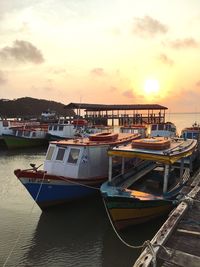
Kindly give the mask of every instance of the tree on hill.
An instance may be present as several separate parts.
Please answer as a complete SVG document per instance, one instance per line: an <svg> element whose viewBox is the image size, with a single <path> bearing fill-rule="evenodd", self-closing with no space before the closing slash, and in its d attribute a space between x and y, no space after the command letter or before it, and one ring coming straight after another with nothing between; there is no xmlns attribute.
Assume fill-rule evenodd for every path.
<svg viewBox="0 0 200 267"><path fill-rule="evenodd" d="M22 117L37 118L41 116L42 112L47 111L45 110L55 111L58 116L74 116L75 114L73 110L70 110L64 109L65 104L59 103L54 101L50 101L42 99L38 99L27 97L22 97L24 98L14 99L15 100L0 99L0 116L9 118L16 117Z"/></svg>

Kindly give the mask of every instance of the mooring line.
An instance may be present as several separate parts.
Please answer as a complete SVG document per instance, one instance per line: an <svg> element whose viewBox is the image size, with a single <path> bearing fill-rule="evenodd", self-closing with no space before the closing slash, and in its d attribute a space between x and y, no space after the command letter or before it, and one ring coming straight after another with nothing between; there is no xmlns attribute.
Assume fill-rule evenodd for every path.
<svg viewBox="0 0 200 267"><path fill-rule="evenodd" d="M45 172L44 172L42 181L41 182L40 186L37 193L36 198L35 198L31 209L28 215L29 215L27 220L24 222L24 226L23 224L22 228L19 233L17 239L16 239L14 244L4 263L3 266L4 267L5 267L12 254L16 247L22 234L26 227L27 223L28 218L29 219L34 207L35 207L36 203L37 200L41 191L42 186L44 181L45 176Z"/></svg>

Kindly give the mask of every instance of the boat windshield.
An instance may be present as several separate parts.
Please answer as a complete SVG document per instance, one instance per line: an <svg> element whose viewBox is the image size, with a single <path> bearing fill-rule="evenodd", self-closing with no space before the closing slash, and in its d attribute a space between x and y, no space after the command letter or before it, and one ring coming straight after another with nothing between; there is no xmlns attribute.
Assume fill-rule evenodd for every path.
<svg viewBox="0 0 200 267"><path fill-rule="evenodd" d="M77 162L79 157L80 149L72 148L71 148L68 159L68 163L71 163L76 164Z"/></svg>
<svg viewBox="0 0 200 267"><path fill-rule="evenodd" d="M54 146L50 146L47 153L46 160L51 160L54 152L55 147Z"/></svg>

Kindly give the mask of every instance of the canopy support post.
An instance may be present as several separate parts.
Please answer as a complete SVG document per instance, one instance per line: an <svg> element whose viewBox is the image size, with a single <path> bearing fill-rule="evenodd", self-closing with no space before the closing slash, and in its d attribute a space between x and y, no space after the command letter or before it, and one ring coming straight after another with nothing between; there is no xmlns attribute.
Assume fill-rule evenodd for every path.
<svg viewBox="0 0 200 267"><path fill-rule="evenodd" d="M167 163L165 166L164 177L163 192L164 193L168 192L167 191L168 184L169 172L169 166Z"/></svg>

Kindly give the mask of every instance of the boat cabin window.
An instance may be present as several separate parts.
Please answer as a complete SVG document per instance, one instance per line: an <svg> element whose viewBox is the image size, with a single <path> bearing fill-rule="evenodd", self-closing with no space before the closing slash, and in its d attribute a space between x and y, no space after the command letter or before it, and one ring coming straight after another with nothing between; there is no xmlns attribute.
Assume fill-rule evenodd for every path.
<svg viewBox="0 0 200 267"><path fill-rule="evenodd" d="M63 126L59 126L59 131L63 131L64 126L63 128Z"/></svg>
<svg viewBox="0 0 200 267"><path fill-rule="evenodd" d="M17 136L22 136L23 131L19 130L18 131Z"/></svg>
<svg viewBox="0 0 200 267"><path fill-rule="evenodd" d="M30 135L30 131L24 131L24 136L29 137Z"/></svg>
<svg viewBox="0 0 200 267"><path fill-rule="evenodd" d="M199 135L198 133L193 133L193 139L198 139Z"/></svg>
<svg viewBox="0 0 200 267"><path fill-rule="evenodd" d="M50 146L47 153L46 160L51 160L52 158L53 153L55 148L54 146Z"/></svg>
<svg viewBox="0 0 200 267"><path fill-rule="evenodd" d="M76 164L77 163L80 151L80 149L71 148L68 159L68 163L71 163Z"/></svg>
<svg viewBox="0 0 200 267"><path fill-rule="evenodd" d="M58 160L62 161L64 157L65 151L65 149L61 148L59 148L58 151L56 158L56 160Z"/></svg>
<svg viewBox="0 0 200 267"><path fill-rule="evenodd" d="M53 130L56 131L57 129L57 125L54 125Z"/></svg>
<svg viewBox="0 0 200 267"><path fill-rule="evenodd" d="M155 124L153 124L151 128L151 130L157 130L157 125Z"/></svg>
<svg viewBox="0 0 200 267"><path fill-rule="evenodd" d="M36 137L36 132L33 132L32 135L32 137Z"/></svg>
<svg viewBox="0 0 200 267"><path fill-rule="evenodd" d="M49 128L49 130L52 130L52 125L50 125Z"/></svg>
<svg viewBox="0 0 200 267"><path fill-rule="evenodd" d="M164 125L163 124L159 124L158 126L158 130L164 130Z"/></svg>

